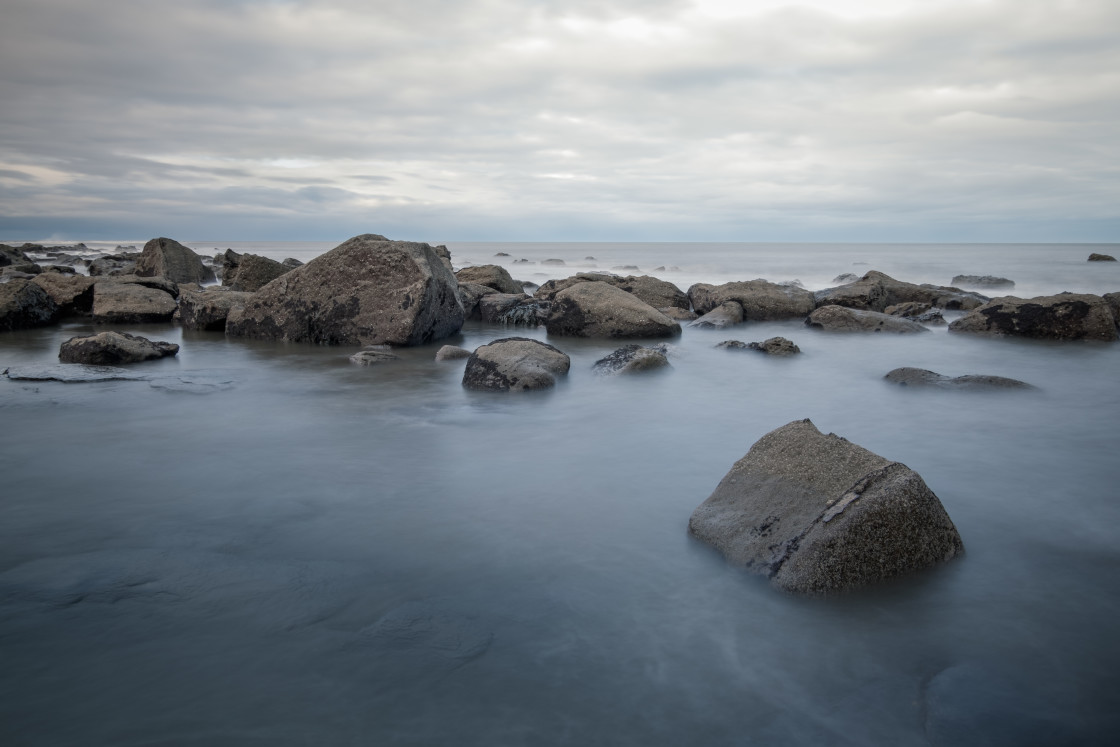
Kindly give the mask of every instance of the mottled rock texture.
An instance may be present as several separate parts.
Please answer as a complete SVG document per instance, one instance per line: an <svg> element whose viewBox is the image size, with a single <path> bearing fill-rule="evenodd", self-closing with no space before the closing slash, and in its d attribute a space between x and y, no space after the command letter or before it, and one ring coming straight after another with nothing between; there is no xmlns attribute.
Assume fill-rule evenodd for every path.
<svg viewBox="0 0 1120 747"><path fill-rule="evenodd" d="M789 339L782 337L773 337L761 342L752 342L747 345L749 349L765 353L769 355L782 357L795 355L801 353L800 348Z"/></svg>
<svg viewBox="0 0 1120 747"><path fill-rule="evenodd" d="M559 292L580 282L605 282L629 293L656 309L671 307L688 310L690 305L687 295L673 284L651 276L632 276L620 277L604 273L580 273L568 278L547 281L536 290L535 297L547 300L552 298Z"/></svg>
<svg viewBox="0 0 1120 747"><path fill-rule="evenodd" d="M1117 340L1117 321L1106 298L1090 294L1061 294L1026 299L1008 296L997 298L961 317L949 325L949 331L1059 340Z"/></svg>
<svg viewBox="0 0 1120 747"><path fill-rule="evenodd" d="M557 348L542 342L525 338L514 337L497 340L476 349L467 360L462 383L464 387L477 390L504 391L514 391L544 389L555 386L558 376L566 375L570 368L570 358Z"/></svg>
<svg viewBox="0 0 1120 747"><path fill-rule="evenodd" d="M244 305L251 297L252 293L211 289L199 291L182 290L179 299L179 321L182 326L189 329L219 331L224 330L230 310L235 306Z"/></svg>
<svg viewBox="0 0 1120 747"><path fill-rule="evenodd" d="M500 266L492 265L481 265L463 268L454 274L460 284L471 283L485 286L491 288L500 293L507 294L519 294L523 292L521 285L513 279L507 270Z"/></svg>
<svg viewBox="0 0 1120 747"><path fill-rule="evenodd" d="M135 274L144 277L160 276L177 283L197 283L201 284L216 280L213 271L204 265L199 255L178 242L168 238L160 237L148 241L136 262Z"/></svg>
<svg viewBox="0 0 1120 747"><path fill-rule="evenodd" d="M30 280L22 279L13 279L5 283L0 283L0 331L9 331L50 325L57 321L60 313L58 305L44 288Z"/></svg>
<svg viewBox="0 0 1120 747"><path fill-rule="evenodd" d="M834 305L881 312L889 306L911 301L925 303L938 308L954 310L966 310L978 307L989 300L986 296L954 288L924 284L918 285L897 280L879 271L869 271L856 282L815 292L816 306Z"/></svg>
<svg viewBox="0 0 1120 747"><path fill-rule="evenodd" d="M549 334L588 337L623 338L666 337L680 334L681 329L679 324L631 294L605 282L581 282L565 289L554 295L546 326Z"/></svg>
<svg viewBox="0 0 1120 747"><path fill-rule="evenodd" d="M737 302L742 308L744 321L766 321L805 317L817 306L812 292L794 286L776 284L760 279L750 281L732 282L716 286L700 283L689 287L688 296L695 311L703 315L729 301Z"/></svg>
<svg viewBox="0 0 1120 747"><path fill-rule="evenodd" d="M744 321L744 314L742 306L737 301L726 301L690 323L691 327L720 329L739 324Z"/></svg>
<svg viewBox="0 0 1120 747"><path fill-rule="evenodd" d="M901 367L888 372L884 377L887 381L903 386L980 390L987 389L1026 389L1033 388L1031 385L1019 380L1004 377L988 375L964 375L956 377L950 377L929 370L909 367Z"/></svg>
<svg viewBox="0 0 1120 747"><path fill-rule="evenodd" d="M644 347L634 344L625 346L616 350L609 355L597 361L593 366L594 372L603 375L631 374L663 368L670 365L664 350L654 347Z"/></svg>
<svg viewBox="0 0 1120 747"><path fill-rule="evenodd" d="M170 321L176 310L177 306L173 295L164 290L130 282L100 282L95 285L91 314L96 323L141 323Z"/></svg>
<svg viewBox="0 0 1120 747"><path fill-rule="evenodd" d="M806 325L815 328L833 331L850 332L873 332L908 333L929 332L928 328L912 320L872 311L830 305L819 308L812 312L806 320Z"/></svg>
<svg viewBox="0 0 1120 747"><path fill-rule="evenodd" d="M234 291L255 292L276 278L294 269L282 263L265 257L252 254L236 255L236 260L227 264L223 271L222 278L222 285ZM234 253L227 251L227 256Z"/></svg>
<svg viewBox="0 0 1120 747"><path fill-rule="evenodd" d="M143 337L112 331L108 331L89 336L73 337L61 344L58 359L63 363L78 363L99 366L112 366L158 359L176 355L179 350L179 345L160 341L153 341Z"/></svg>

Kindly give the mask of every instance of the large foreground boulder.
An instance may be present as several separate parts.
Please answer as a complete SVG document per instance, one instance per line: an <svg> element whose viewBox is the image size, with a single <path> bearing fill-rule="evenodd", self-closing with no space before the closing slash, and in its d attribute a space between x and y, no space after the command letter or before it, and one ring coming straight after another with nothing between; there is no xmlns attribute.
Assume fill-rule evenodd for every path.
<svg viewBox="0 0 1120 747"><path fill-rule="evenodd" d="M585 337L634 338L667 337L680 334L680 325L637 297L610 284L596 281L576 283L554 295L546 324L549 335L564 335Z"/></svg>
<svg viewBox="0 0 1120 747"><path fill-rule="evenodd" d="M245 306L233 308L227 320L226 334L253 338L349 345L389 344L401 346L422 345L458 332L464 322L464 310L457 293L455 278L429 244L389 240L379 235L367 234L352 238L330 251L276 279L256 292Z"/></svg>
<svg viewBox="0 0 1120 747"><path fill-rule="evenodd" d="M940 502L918 474L901 463L890 461L833 434L823 435L808 419L792 422L763 436L723 479L711 496L694 511L689 522L690 534L718 548L733 564L769 576L774 586L792 592L823 593L861 587L942 563L962 553L963 545L958 532Z"/></svg>
<svg viewBox="0 0 1120 747"><path fill-rule="evenodd" d="M543 389L555 386L557 377L568 373L570 366L570 357L551 345L527 338L514 337L497 340L477 348L467 361L462 382L463 386L469 389L499 391L513 391Z"/></svg>
<svg viewBox="0 0 1120 747"><path fill-rule="evenodd" d="M200 256L178 242L168 238L160 237L148 241L136 262L135 274L144 277L160 276L177 283L196 283L200 284L215 281L215 276L211 269L203 264Z"/></svg>
<svg viewBox="0 0 1120 747"><path fill-rule="evenodd" d="M776 284L760 279L750 281L730 282L717 286L699 283L690 287L688 293L694 309L701 314L706 314L729 301L737 302L743 309L743 321L769 321L805 317L816 307L814 293L795 286Z"/></svg>
<svg viewBox="0 0 1120 747"><path fill-rule="evenodd" d="M871 332L910 333L929 332L928 328L915 321L878 312L844 307L835 305L829 305L817 309L810 314L804 323L808 326L820 329L845 332Z"/></svg>
<svg viewBox="0 0 1120 747"><path fill-rule="evenodd" d="M1029 338L1061 340L1117 340L1117 321L1108 300L1092 294L1060 294L1026 299L1009 296L997 298L973 310L950 324L948 329L953 332L967 332L994 335L1020 336Z"/></svg>
<svg viewBox="0 0 1120 747"><path fill-rule="evenodd" d="M26 279L13 279L5 283L0 283L0 331L9 331L50 325L57 321L59 314L59 307L49 294L40 286Z"/></svg>
<svg viewBox="0 0 1120 747"><path fill-rule="evenodd" d="M80 363L90 365L111 366L157 359L177 354L180 348L177 344L159 341L152 341L144 337L112 331L109 331L90 336L72 337L60 345L59 360L63 363Z"/></svg>
<svg viewBox="0 0 1120 747"><path fill-rule="evenodd" d="M969 310L980 306L990 300L985 296L956 288L925 284L919 285L897 280L881 272L869 271L856 282L815 292L816 306L837 305L852 308L882 312L889 306L909 302L927 303L938 308L953 310Z"/></svg>

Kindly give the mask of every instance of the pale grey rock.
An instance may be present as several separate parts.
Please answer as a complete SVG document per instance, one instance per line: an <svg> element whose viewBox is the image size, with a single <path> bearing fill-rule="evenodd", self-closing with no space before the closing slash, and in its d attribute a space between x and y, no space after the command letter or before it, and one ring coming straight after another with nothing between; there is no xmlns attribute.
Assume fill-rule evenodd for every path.
<svg viewBox="0 0 1120 747"><path fill-rule="evenodd" d="M93 303L91 311L94 323L141 323L170 321L177 308L175 298L163 290L135 283L121 282L100 282L94 285Z"/></svg>
<svg viewBox="0 0 1120 747"><path fill-rule="evenodd" d="M720 329L739 324L744 321L744 314L742 306L737 301L727 301L691 322L689 327Z"/></svg>
<svg viewBox="0 0 1120 747"><path fill-rule="evenodd" d="M507 294L519 294L523 292L521 285L514 280L507 270L497 265L490 264L467 267L462 269L455 273L456 279L460 284L469 283L481 285L489 287L500 293Z"/></svg>
<svg viewBox="0 0 1120 747"><path fill-rule="evenodd" d="M525 338L514 337L497 340L476 349L467 360L462 385L468 389L498 391L514 391L544 389L554 387L558 377L566 375L570 368L570 358L560 350L546 343Z"/></svg>
<svg viewBox="0 0 1120 747"><path fill-rule="evenodd" d="M461 347L450 345L443 345L437 352L435 356L435 361L443 361L469 358L472 352Z"/></svg>
<svg viewBox="0 0 1120 747"><path fill-rule="evenodd" d="M631 294L605 282L581 282L561 291L554 296L546 325L549 335L616 338L665 337L681 334L679 324Z"/></svg>
<svg viewBox="0 0 1120 747"><path fill-rule="evenodd" d="M744 321L768 321L806 317L815 307L814 295L809 291L795 287L776 284L760 279L750 281L732 282L716 286L709 284L695 284L689 288L688 296L695 311L703 315L729 301L734 301L742 307Z"/></svg>
<svg viewBox="0 0 1120 747"><path fill-rule="evenodd" d="M806 320L805 324L810 327L832 331L849 332L884 332L905 334L923 332L929 332L928 328L914 321L877 312L832 305L821 307L813 311Z"/></svg>
<svg viewBox="0 0 1120 747"><path fill-rule="evenodd" d="M956 377L950 377L929 370L909 367L901 367L888 372L884 377L887 381L903 386L944 388L945 389L1026 389L1033 388L1031 384L1018 380L1004 377L988 375L964 375Z"/></svg>

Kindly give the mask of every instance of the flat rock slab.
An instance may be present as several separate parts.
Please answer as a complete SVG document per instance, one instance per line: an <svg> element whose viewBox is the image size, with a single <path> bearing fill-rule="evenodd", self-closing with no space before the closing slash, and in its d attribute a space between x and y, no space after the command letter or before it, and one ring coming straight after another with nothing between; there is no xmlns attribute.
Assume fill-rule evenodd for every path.
<svg viewBox="0 0 1120 747"><path fill-rule="evenodd" d="M141 381L149 377L116 367L79 364L58 364L59 365L15 366L5 369L4 373L10 380L31 381L56 381L66 383L82 383L122 380Z"/></svg>
<svg viewBox="0 0 1120 747"><path fill-rule="evenodd" d="M732 282L716 286L700 283L689 287L688 295L694 309L704 315L730 300L737 303L742 307L743 321L770 321L804 317L816 307L816 301L813 293L794 286L771 283L762 279Z"/></svg>
<svg viewBox="0 0 1120 747"><path fill-rule="evenodd" d="M995 298L949 324L949 331L1056 340L1114 340L1118 338L1117 321L1110 303L1103 297L1090 294L1062 294L1024 299L1011 296Z"/></svg>
<svg viewBox="0 0 1120 747"><path fill-rule="evenodd" d="M884 332L906 334L924 332L929 332L928 328L915 321L878 312L833 305L819 307L809 315L805 322L807 326L825 330L845 332Z"/></svg>
<svg viewBox="0 0 1120 747"><path fill-rule="evenodd" d="M929 370L909 367L901 367L888 372L884 377L887 381L903 386L929 387L949 389L1030 389L1035 387L1025 382L1005 377L986 375L964 375L956 377L950 377Z"/></svg>
<svg viewBox="0 0 1120 747"><path fill-rule="evenodd" d="M170 321L177 308L176 302L172 295L160 289L148 287L137 283L115 282L99 282L94 287L92 310L93 320L97 323L121 323L126 324Z"/></svg>
<svg viewBox="0 0 1120 747"><path fill-rule="evenodd" d="M773 585L788 591L819 594L866 586L945 562L964 551L960 536L936 495L929 489L919 475L901 463L890 461L833 434L823 435L808 419L792 422L763 436L723 479L712 495L695 510L689 521L689 533L720 550L731 563L769 576Z"/></svg>
<svg viewBox="0 0 1120 747"><path fill-rule="evenodd" d="M570 358L557 348L542 342L525 338L515 337L497 340L477 348L467 361L461 385L469 389L497 391L516 391L552 388L556 383L557 377L566 375L570 368Z"/></svg>
<svg viewBox="0 0 1120 747"><path fill-rule="evenodd" d="M114 366L126 363L133 363L159 359L178 354L179 345L160 341L153 341L143 337L112 331L108 331L89 336L72 337L60 345L59 360L63 363L77 363L101 366Z"/></svg>

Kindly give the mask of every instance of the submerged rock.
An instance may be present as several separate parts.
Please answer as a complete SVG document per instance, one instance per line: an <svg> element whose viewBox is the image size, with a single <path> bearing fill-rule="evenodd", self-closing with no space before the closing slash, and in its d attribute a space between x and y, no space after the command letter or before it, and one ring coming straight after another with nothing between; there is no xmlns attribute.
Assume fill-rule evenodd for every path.
<svg viewBox="0 0 1120 747"><path fill-rule="evenodd" d="M58 358L63 363L78 363L101 366L115 366L127 363L141 362L176 355L180 349L178 344L159 341L153 341L143 337L112 331L108 331L89 336L73 337L61 344Z"/></svg>
<svg viewBox="0 0 1120 747"><path fill-rule="evenodd" d="M624 338L631 337L666 337L680 334L681 329L679 324L631 294L604 282L581 282L561 291L554 296L546 325L549 334L588 337Z"/></svg>
<svg viewBox="0 0 1120 747"><path fill-rule="evenodd" d="M2 372L11 380L30 381L56 381L66 383L83 383L119 380L129 380L133 381L146 380L145 376L123 369L107 366L97 366L81 364L60 364L56 365L17 366L8 368Z"/></svg>
<svg viewBox="0 0 1120 747"><path fill-rule="evenodd" d="M773 586L792 592L825 593L864 586L946 562L964 551L960 536L936 495L912 469L875 454L833 434L822 435L809 420L795 421L765 435L735 464L709 498L694 511L689 522L690 534L718 548L733 564L769 576Z"/></svg>
<svg viewBox="0 0 1120 747"><path fill-rule="evenodd" d="M806 320L805 324L811 327L833 331L852 332L876 332L907 333L928 332L928 329L915 321L872 311L830 305L821 307L812 312Z"/></svg>
<svg viewBox="0 0 1120 747"><path fill-rule="evenodd" d="M8 282L0 284L0 331L8 331L45 326L55 323L60 315L59 306L43 287L30 280L24 279L13 279Z"/></svg>
<svg viewBox="0 0 1120 747"><path fill-rule="evenodd" d="M737 301L726 301L689 324L690 327L721 329L739 324L744 321L744 314L742 306Z"/></svg>
<svg viewBox="0 0 1120 747"><path fill-rule="evenodd" d="M1011 289L1015 287L1015 282L1009 279L995 276L958 275L953 277L951 284L953 286L962 286L977 287L997 289Z"/></svg>
<svg viewBox="0 0 1120 747"><path fill-rule="evenodd" d="M324 344L389 344L407 346L424 344L459 332L465 315L459 298L455 278L428 244L389 240L379 235L367 234L350 239L334 249L276 279L256 292L244 306L233 308L227 320L227 335Z"/></svg>
<svg viewBox="0 0 1120 747"><path fill-rule="evenodd" d="M546 343L525 338L514 337L497 340L477 348L467 361L462 382L463 386L470 389L500 391L515 391L550 388L555 386L558 376L566 375L570 368L570 358L560 350Z"/></svg>
<svg viewBox="0 0 1120 747"><path fill-rule="evenodd" d="M450 345L443 345L437 352L435 356L435 361L442 361L469 358L472 352L461 347Z"/></svg>
<svg viewBox="0 0 1120 747"><path fill-rule="evenodd" d="M1102 297L1090 294L1060 294L1026 299L1009 296L995 299L949 324L949 331L1059 340L1117 340L1117 320L1108 301Z"/></svg>
<svg viewBox="0 0 1120 747"><path fill-rule="evenodd" d="M654 347L644 347L634 344L617 349L609 355L595 362L593 369L597 374L606 375L628 374L659 369L670 365L664 350Z"/></svg>
<svg viewBox="0 0 1120 747"><path fill-rule="evenodd" d="M201 257L191 250L178 242L168 238L160 237L148 241L136 262L135 274L144 277L160 276L177 283L197 283L201 284L216 280L213 271L202 263Z"/></svg>
<svg viewBox="0 0 1120 747"><path fill-rule="evenodd" d="M782 337L773 337L761 342L751 342L747 347L752 350L775 356L789 356L798 354L801 352L798 346L786 338Z"/></svg>
<svg viewBox="0 0 1120 747"><path fill-rule="evenodd" d="M1110 255L1098 253L1091 253L1089 256L1087 261L1117 261L1116 258Z"/></svg>
<svg viewBox="0 0 1120 747"><path fill-rule="evenodd" d="M933 387L951 389L1013 389L1034 388L1030 384L1014 379L988 375L964 375L956 377L949 377L929 370L909 367L901 367L888 372L884 377L887 381L904 386Z"/></svg>
<svg viewBox="0 0 1120 747"><path fill-rule="evenodd" d="M365 366L400 360L400 356L397 355L384 348L376 346L362 350L350 356L349 360L354 363Z"/></svg>

